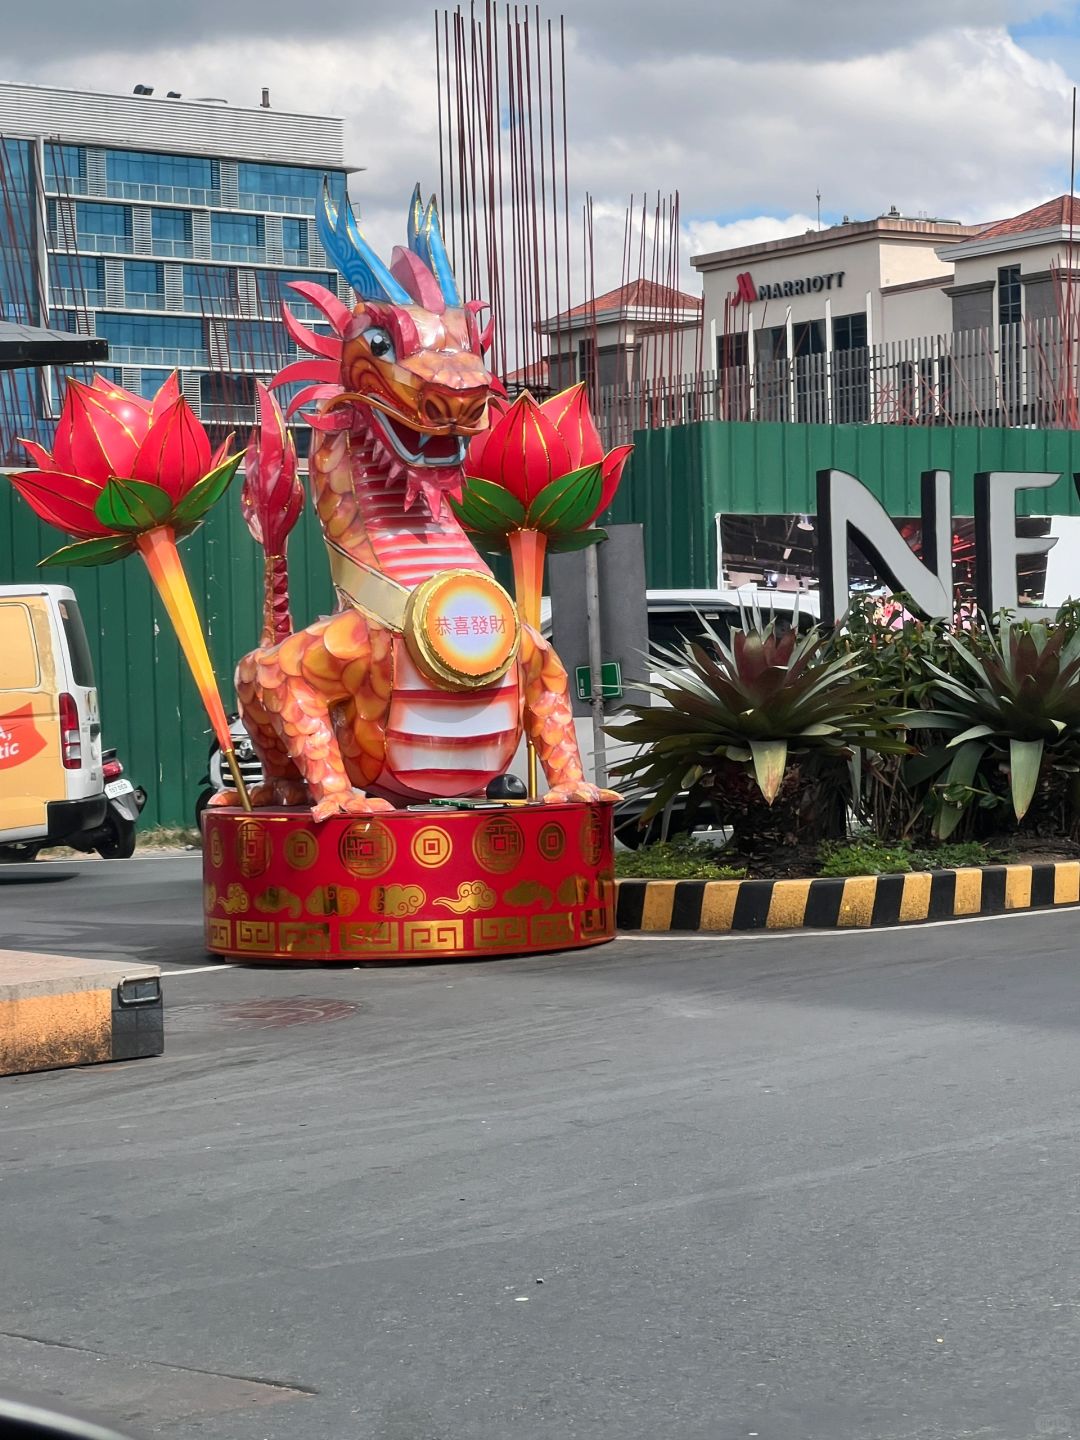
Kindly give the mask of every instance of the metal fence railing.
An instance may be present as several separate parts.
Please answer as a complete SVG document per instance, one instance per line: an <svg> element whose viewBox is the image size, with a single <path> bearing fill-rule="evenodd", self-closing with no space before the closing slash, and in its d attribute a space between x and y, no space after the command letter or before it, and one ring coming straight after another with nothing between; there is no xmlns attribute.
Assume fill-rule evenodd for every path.
<svg viewBox="0 0 1080 1440"><path fill-rule="evenodd" d="M860 424L956 425L1061 429L1080 426L1080 340L1057 316L1013 325L901 340L853 349L776 359L600 389L593 406L606 444L628 442L634 431L711 420Z"/></svg>

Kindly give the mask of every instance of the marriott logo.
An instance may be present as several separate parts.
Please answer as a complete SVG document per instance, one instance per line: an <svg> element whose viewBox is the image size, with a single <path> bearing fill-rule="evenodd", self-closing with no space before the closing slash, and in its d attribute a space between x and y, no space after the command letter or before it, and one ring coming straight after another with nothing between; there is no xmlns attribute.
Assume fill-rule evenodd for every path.
<svg viewBox="0 0 1080 1440"><path fill-rule="evenodd" d="M736 276L736 288L731 297L732 305L752 304L760 300L778 299L842 289L845 271L821 273L792 280L787 280L755 286L750 272L742 272Z"/></svg>

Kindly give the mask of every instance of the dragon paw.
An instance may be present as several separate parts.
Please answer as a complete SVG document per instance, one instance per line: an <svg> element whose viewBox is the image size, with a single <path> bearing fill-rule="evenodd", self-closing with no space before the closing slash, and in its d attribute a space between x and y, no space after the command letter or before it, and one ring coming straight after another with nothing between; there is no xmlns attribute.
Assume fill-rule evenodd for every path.
<svg viewBox="0 0 1080 1440"><path fill-rule="evenodd" d="M207 803L207 808L214 807L239 806L240 798L236 790L228 789L213 794Z"/></svg>
<svg viewBox="0 0 1080 1440"><path fill-rule="evenodd" d="M325 796L312 807L311 811L314 821L319 822L339 814L352 815L368 815L393 811L395 807L389 802L383 799L366 795L358 790Z"/></svg>
<svg viewBox="0 0 1080 1440"><path fill-rule="evenodd" d="M599 787L582 779L554 785L542 798L545 804L558 804L576 802L596 803L601 802L619 802L622 797L615 791Z"/></svg>

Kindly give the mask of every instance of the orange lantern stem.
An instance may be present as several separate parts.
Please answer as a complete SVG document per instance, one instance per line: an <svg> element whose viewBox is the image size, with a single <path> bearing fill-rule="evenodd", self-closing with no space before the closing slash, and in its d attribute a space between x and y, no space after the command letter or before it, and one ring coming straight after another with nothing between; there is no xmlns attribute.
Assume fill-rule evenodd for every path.
<svg viewBox="0 0 1080 1440"><path fill-rule="evenodd" d="M522 621L539 633L541 626L541 606L545 555L547 546L547 535L535 529L517 529L509 534L508 541L514 572L515 598ZM527 740L528 787L529 799L536 799L540 790L536 750L531 740Z"/></svg>
<svg viewBox="0 0 1080 1440"><path fill-rule="evenodd" d="M196 608L175 542L175 534L172 526L164 525L142 532L133 538L172 623L221 749L228 764L243 808L250 811L251 804L236 758L229 726Z"/></svg>

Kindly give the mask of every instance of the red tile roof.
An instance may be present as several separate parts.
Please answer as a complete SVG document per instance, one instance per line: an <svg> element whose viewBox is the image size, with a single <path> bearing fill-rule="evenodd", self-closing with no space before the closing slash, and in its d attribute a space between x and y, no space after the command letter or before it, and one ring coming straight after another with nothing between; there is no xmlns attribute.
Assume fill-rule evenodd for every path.
<svg viewBox="0 0 1080 1440"><path fill-rule="evenodd" d="M664 315L674 311L701 310L702 298L653 281L640 278L597 296L594 301L585 302L546 320L544 325L550 325L559 320L563 321L590 314L594 310L599 313L623 309L654 309Z"/></svg>
<svg viewBox="0 0 1080 1440"><path fill-rule="evenodd" d="M536 362L530 362L526 366L513 370L504 377L505 383L509 385L546 385L548 381L548 361L545 357Z"/></svg>
<svg viewBox="0 0 1080 1440"><path fill-rule="evenodd" d="M993 223L978 232L976 241L1046 229L1067 228L1070 222L1070 206L1073 227L1080 233L1080 199L1074 199L1067 195L1063 195L1014 217Z"/></svg>

